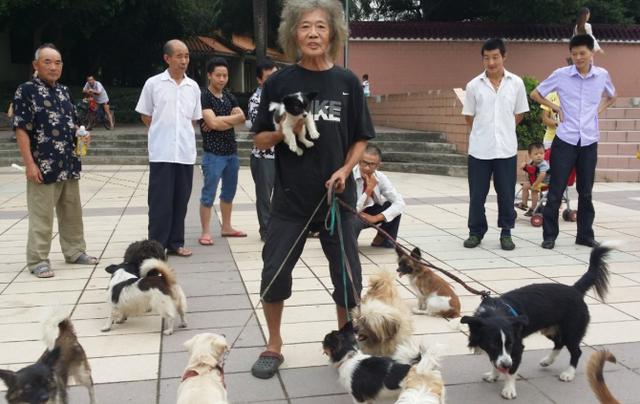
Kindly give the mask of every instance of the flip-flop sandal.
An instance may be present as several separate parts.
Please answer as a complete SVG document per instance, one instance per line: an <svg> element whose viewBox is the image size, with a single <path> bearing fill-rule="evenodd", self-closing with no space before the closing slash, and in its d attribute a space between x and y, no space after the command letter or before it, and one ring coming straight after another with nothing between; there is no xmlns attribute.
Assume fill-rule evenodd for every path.
<svg viewBox="0 0 640 404"><path fill-rule="evenodd" d="M232 233L221 233L221 237L247 237L247 234L239 230L236 231Z"/></svg>
<svg viewBox="0 0 640 404"><path fill-rule="evenodd" d="M69 263L85 265L94 265L98 264L99 260L95 257L90 256L87 254L83 252L74 262L66 261Z"/></svg>
<svg viewBox="0 0 640 404"><path fill-rule="evenodd" d="M37 265L29 271L38 278L49 278L54 277L54 273L51 269L49 264L45 262L44 262Z"/></svg>
<svg viewBox="0 0 640 404"><path fill-rule="evenodd" d="M190 257L193 253L183 247L181 247L176 250L169 250L167 251L167 255L171 255L181 257Z"/></svg>
<svg viewBox="0 0 640 404"><path fill-rule="evenodd" d="M251 372L253 376L262 379L269 379L274 376L277 371L279 367L284 361L284 357L280 353L269 351L262 352L257 360L252 367Z"/></svg>
<svg viewBox="0 0 640 404"><path fill-rule="evenodd" d="M198 239L198 243L201 245L206 246L210 246L214 245L214 241L209 237L207 236L203 236Z"/></svg>

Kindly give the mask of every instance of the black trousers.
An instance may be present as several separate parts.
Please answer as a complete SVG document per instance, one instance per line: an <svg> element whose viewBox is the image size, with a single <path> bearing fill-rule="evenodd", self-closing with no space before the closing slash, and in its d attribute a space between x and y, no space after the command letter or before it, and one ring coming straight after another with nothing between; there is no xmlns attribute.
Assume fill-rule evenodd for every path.
<svg viewBox="0 0 640 404"><path fill-rule="evenodd" d="M498 212L498 227L504 229L510 229L514 227L516 215L514 207L516 176L517 156L501 159L481 160L468 155L468 178L470 198L468 222L469 234L483 238L488 229L485 211L485 204L489 189L491 179L493 175L494 188L497 194Z"/></svg>
<svg viewBox="0 0 640 404"><path fill-rule="evenodd" d="M306 220L301 221L284 219L278 216L272 216L267 231L267 237L262 252L262 256L264 265L261 278L261 294L265 291L297 238L303 230ZM322 223L312 223L311 231L319 231L320 242L324 253L329 262L330 275L334 289L332 296L336 305L345 307L345 299L343 277L341 263L341 250L337 231L332 237ZM303 251L308 232L305 232L298 243L294 247L290 256L280 273L276 278L264 297L265 302L278 302L286 300L291 296L292 288L292 271ZM345 251L353 275L355 288L359 297L362 289L362 280L361 269L353 223L356 219L353 214L342 211L341 216ZM347 276L347 308L355 307L355 301L351 284Z"/></svg>
<svg viewBox="0 0 640 404"><path fill-rule="evenodd" d="M398 234L401 215L399 215L389 222L383 222L379 223L380 227L395 239L393 240L397 239L397 234ZM387 201L383 205L375 204L363 210L363 212L372 215L376 215L382 213L392 205L391 202ZM358 238L361 231L365 228L369 227L361 219L355 218L354 222L354 226L356 233L356 238Z"/></svg>
<svg viewBox="0 0 640 404"><path fill-rule="evenodd" d="M159 242L166 248L174 251L184 246L185 220L189 198L191 194L193 177L193 165L189 165L176 163L150 162L148 198L149 213L148 238Z"/></svg>
<svg viewBox="0 0 640 404"><path fill-rule="evenodd" d="M547 202L543 211L543 239L548 240L555 240L559 234L558 213L562 200L562 196L567 186L568 178L573 167L576 167L576 188L579 196L578 200L577 223L577 238L585 240L594 239L593 224L595 216L595 212L592 201L592 190L595 177L595 171L597 163L597 142L581 148L580 143L575 146L565 142L556 136L552 143L550 160L551 174Z"/></svg>
<svg viewBox="0 0 640 404"><path fill-rule="evenodd" d="M256 204L257 214L259 225L259 233L262 239L266 239L267 230L270 217L270 210L271 200L275 179L275 159L256 158L253 154L250 158L250 164L251 174L255 184Z"/></svg>

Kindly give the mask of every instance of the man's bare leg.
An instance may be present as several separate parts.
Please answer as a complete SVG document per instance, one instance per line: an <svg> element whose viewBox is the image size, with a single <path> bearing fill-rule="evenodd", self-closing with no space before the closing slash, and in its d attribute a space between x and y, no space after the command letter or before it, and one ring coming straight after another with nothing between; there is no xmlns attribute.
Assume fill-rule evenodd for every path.
<svg viewBox="0 0 640 404"><path fill-rule="evenodd" d="M263 302L263 310L266 320L269 333L266 350L274 352L281 353L283 343L280 330L284 301L276 302L269 303Z"/></svg>

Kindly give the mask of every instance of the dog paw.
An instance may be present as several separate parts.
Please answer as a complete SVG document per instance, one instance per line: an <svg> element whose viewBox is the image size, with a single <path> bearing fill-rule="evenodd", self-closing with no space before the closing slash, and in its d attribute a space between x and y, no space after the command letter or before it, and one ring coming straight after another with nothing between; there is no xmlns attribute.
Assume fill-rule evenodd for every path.
<svg viewBox="0 0 640 404"><path fill-rule="evenodd" d="M163 332L164 335L167 336L172 335L174 331L173 329L165 329Z"/></svg>
<svg viewBox="0 0 640 404"><path fill-rule="evenodd" d="M412 307L411 310L413 314L422 315L424 315L428 313L424 310L417 307Z"/></svg>
<svg viewBox="0 0 640 404"><path fill-rule="evenodd" d="M514 385L507 385L509 386L505 386L501 392L501 396L504 398L509 400L514 399L517 397L517 393Z"/></svg>
<svg viewBox="0 0 640 404"><path fill-rule="evenodd" d="M309 137L312 139L316 139L320 137L320 133L317 131L310 131L309 133Z"/></svg>
<svg viewBox="0 0 640 404"><path fill-rule="evenodd" d="M101 328L101 332L107 332L111 330L111 327L110 326L106 326Z"/></svg>
<svg viewBox="0 0 640 404"><path fill-rule="evenodd" d="M575 376L575 368L571 367L569 367L569 368L560 374L559 377L560 380L566 382L570 382L574 380Z"/></svg>
<svg viewBox="0 0 640 404"><path fill-rule="evenodd" d="M540 361L539 364L542 367L547 367L554 363L554 359L547 356Z"/></svg>
<svg viewBox="0 0 640 404"><path fill-rule="evenodd" d="M299 148L296 148L295 152L298 156L302 156L303 152L304 151Z"/></svg>
<svg viewBox="0 0 640 404"><path fill-rule="evenodd" d="M488 372L483 375L482 379L487 382L492 383L497 381L499 376L494 370Z"/></svg>
<svg viewBox="0 0 640 404"><path fill-rule="evenodd" d="M186 328L188 327L188 323L185 321L184 321L180 324L180 328Z"/></svg>

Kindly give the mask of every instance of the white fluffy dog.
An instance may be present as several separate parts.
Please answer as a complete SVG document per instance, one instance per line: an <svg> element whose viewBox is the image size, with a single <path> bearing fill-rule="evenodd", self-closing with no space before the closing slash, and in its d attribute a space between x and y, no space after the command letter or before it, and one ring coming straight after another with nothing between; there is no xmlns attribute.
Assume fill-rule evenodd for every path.
<svg viewBox="0 0 640 404"><path fill-rule="evenodd" d="M363 352L371 355L392 356L398 347L409 340L413 331L412 318L408 307L397 291L395 273L387 271L379 271L369 278L368 290L362 300L360 309L353 312L354 321L358 342Z"/></svg>
<svg viewBox="0 0 640 404"><path fill-rule="evenodd" d="M434 353L421 348L422 356L420 362L412 366L407 375L401 383L402 391L395 404L445 404L445 388L441 373L439 370L438 356Z"/></svg>
<svg viewBox="0 0 640 404"><path fill-rule="evenodd" d="M226 387L224 381L224 372L223 368L224 356L228 349L227 341L224 336L211 333L202 333L196 335L184 343L185 348L189 351L189 362L183 374L181 383L178 389L177 397L177 404L221 404L228 403Z"/></svg>

